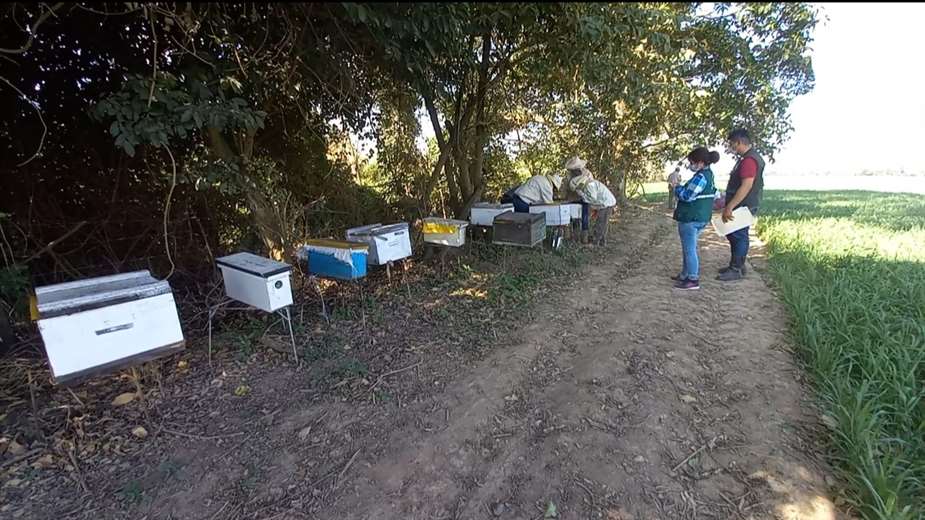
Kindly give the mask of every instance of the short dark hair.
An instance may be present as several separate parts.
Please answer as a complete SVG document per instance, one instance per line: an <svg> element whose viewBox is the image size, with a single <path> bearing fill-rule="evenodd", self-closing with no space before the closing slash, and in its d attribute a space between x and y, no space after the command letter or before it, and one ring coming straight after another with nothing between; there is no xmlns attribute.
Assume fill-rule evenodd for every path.
<svg viewBox="0 0 925 520"><path fill-rule="evenodd" d="M727 139L729 141L737 142L745 144L751 144L751 139L748 131L744 128L740 128L732 131L728 134Z"/></svg>

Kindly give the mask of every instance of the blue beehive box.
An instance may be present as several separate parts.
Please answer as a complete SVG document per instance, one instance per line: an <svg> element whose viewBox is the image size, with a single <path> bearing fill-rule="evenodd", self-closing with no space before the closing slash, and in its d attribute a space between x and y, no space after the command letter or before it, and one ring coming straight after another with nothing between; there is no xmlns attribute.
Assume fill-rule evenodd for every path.
<svg viewBox="0 0 925 520"><path fill-rule="evenodd" d="M365 277L367 272L368 245L364 243L321 239L315 239L307 241L299 252L299 257L307 263L308 271L312 274L323 277L345 280L352 280Z"/></svg>

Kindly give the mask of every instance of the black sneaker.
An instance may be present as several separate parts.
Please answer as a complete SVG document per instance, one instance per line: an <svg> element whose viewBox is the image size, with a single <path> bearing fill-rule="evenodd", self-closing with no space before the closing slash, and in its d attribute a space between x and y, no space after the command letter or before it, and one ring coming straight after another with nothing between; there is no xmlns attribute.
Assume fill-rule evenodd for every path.
<svg viewBox="0 0 925 520"><path fill-rule="evenodd" d="M688 279L686 277L682 277L679 273L678 275L674 275L669 278L672 280L678 282Z"/></svg>
<svg viewBox="0 0 925 520"><path fill-rule="evenodd" d="M700 285L698 280L691 280L687 279L687 280L678 281L674 286L675 289L682 290L700 290Z"/></svg>

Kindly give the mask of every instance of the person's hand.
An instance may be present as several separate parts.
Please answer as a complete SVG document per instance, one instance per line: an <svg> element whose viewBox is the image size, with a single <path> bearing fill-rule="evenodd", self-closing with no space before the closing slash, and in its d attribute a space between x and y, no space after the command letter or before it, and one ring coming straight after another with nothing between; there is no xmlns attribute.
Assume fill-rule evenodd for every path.
<svg viewBox="0 0 925 520"><path fill-rule="evenodd" d="M732 214L732 209L731 207L727 205L723 210L722 215L722 222L727 223L734 220L734 218Z"/></svg>

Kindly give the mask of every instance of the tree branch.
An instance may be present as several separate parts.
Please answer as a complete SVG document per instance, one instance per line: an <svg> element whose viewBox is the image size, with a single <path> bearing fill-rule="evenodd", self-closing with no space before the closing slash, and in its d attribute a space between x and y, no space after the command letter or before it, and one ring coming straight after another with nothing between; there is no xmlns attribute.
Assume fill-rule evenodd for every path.
<svg viewBox="0 0 925 520"><path fill-rule="evenodd" d="M154 27L153 18L150 11L146 11L151 30L151 34L153 41L153 54L152 58L153 70L148 102L147 103L147 108L150 109L153 100L157 74L157 52L158 42L156 32Z"/></svg>
<svg viewBox="0 0 925 520"><path fill-rule="evenodd" d="M163 215L164 239L165 243L165 251L171 266L170 271L165 278L166 281L175 271L175 265L170 252L168 228L169 214L172 197L176 186L177 174L177 168L175 159L168 145L164 144L164 148L170 157L172 169L172 179L170 188L166 198L165 207Z"/></svg>
<svg viewBox="0 0 925 520"><path fill-rule="evenodd" d="M442 127L441 127L434 103L432 95L428 94L424 94L423 97L426 109L429 115L434 131L438 146L441 151L445 148L446 144L444 139Z"/></svg>
<svg viewBox="0 0 925 520"><path fill-rule="evenodd" d="M40 109L38 108L38 104L32 101L17 87L4 77L0 75L0 81L2 81L19 94L22 98L26 100L35 111L43 127L43 132L38 147L32 156L21 163L17 164L17 167L24 166L40 155L48 130L47 126L44 120Z"/></svg>
<svg viewBox="0 0 925 520"><path fill-rule="evenodd" d="M115 12L104 11L98 10L78 4L75 6L81 9L92 13L99 14L107 16L116 16L130 14L145 9L142 7L137 7L126 10L125 11Z"/></svg>
<svg viewBox="0 0 925 520"><path fill-rule="evenodd" d="M50 16L54 15L56 10L60 8L66 4L62 2L50 7L45 6L48 10L43 13L30 28L28 39L24 45L17 49L10 49L0 48L0 53L11 54L23 54L31 48L36 36L38 27L47 20Z"/></svg>

